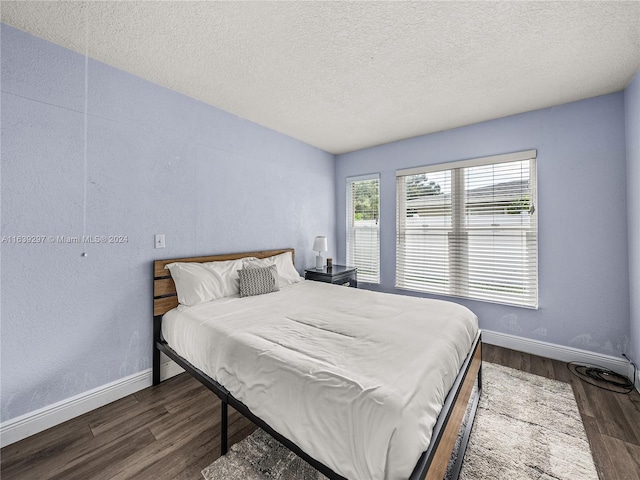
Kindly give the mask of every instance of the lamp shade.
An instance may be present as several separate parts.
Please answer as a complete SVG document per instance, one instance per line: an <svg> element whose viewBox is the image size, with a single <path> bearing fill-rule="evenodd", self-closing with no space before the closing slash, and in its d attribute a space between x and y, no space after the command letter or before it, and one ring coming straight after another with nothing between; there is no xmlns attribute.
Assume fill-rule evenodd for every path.
<svg viewBox="0 0 640 480"><path fill-rule="evenodd" d="M326 236L316 236L314 241L313 248L314 251L328 251L328 245Z"/></svg>

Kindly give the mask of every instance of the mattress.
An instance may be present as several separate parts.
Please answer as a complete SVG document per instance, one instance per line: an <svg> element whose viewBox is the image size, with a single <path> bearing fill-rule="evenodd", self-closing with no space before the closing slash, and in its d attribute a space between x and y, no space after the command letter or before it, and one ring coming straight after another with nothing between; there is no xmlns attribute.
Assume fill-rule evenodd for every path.
<svg viewBox="0 0 640 480"><path fill-rule="evenodd" d="M245 298L229 297L190 307L180 306L166 313L162 323L162 336L178 354L222 385L255 414L310 455L344 477L353 480L396 480L408 478L422 453L429 445L432 430L448 393L478 331L477 317L465 307L451 302L381 293L308 281L282 287L279 292Z"/></svg>

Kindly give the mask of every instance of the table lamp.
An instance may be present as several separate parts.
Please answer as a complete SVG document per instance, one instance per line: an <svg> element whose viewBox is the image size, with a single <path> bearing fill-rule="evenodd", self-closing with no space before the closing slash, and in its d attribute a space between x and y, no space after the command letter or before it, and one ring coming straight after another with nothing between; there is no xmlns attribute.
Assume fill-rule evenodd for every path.
<svg viewBox="0 0 640 480"><path fill-rule="evenodd" d="M328 251L328 247L327 240L326 236L316 236L314 242L313 246L313 250L318 252L316 259L316 269L322 269L324 266L324 260L320 252L324 252Z"/></svg>

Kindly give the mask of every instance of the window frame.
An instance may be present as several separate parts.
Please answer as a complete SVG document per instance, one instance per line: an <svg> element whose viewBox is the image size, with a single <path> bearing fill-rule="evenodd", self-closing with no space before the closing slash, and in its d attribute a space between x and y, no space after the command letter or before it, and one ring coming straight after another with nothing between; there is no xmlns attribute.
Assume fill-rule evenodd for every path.
<svg viewBox="0 0 640 480"><path fill-rule="evenodd" d="M346 237L345 241L346 251L346 262L348 266L353 266L358 268L358 283L380 284L380 193L381 189L379 172L370 174L348 177L346 179ZM378 195L376 224L374 229L377 233L377 244L374 253L369 259L371 262L363 264L355 260L356 254L357 244L351 244L356 237L356 231L353 198L353 184L359 182L370 181L373 180L377 181ZM367 271L374 267L373 276Z"/></svg>
<svg viewBox="0 0 640 480"><path fill-rule="evenodd" d="M539 267L537 205L537 150L517 152L406 169L396 170L396 271L395 288L405 290L537 309L539 304ZM528 222L521 222L520 226L506 226L499 224L476 226L466 224L471 215L469 208L472 203L467 201L465 176L472 167L492 166L529 161L527 192L529 196ZM422 228L407 226L408 215L406 184L407 177L422 174L440 174L445 176L448 171L450 175L446 185L450 190L448 203L443 203L441 207L450 212L450 223L441 228L428 225ZM521 277L522 293L519 297L512 292L502 291L495 284L485 287L470 287L470 279L487 276L509 264L505 254L494 255L497 250L493 245L493 263L482 267L468 268L469 243L492 239L493 244L502 235L506 238L520 238L522 253L522 273ZM435 254L440 250L446 252L441 273L434 270L433 280L408 279L421 262L407 253L411 241L407 235L415 234L418 242L426 240L429 230L433 232L435 241L440 242L440 246L415 247L419 255ZM498 210L493 204L489 210L494 216ZM501 183L492 183L494 187Z"/></svg>

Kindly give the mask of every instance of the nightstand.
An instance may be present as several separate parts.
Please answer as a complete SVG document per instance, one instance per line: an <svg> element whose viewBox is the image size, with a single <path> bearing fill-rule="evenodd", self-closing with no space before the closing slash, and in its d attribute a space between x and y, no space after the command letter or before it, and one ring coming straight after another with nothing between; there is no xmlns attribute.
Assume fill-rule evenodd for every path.
<svg viewBox="0 0 640 480"><path fill-rule="evenodd" d="M310 280L357 288L357 269L358 268L334 264L332 268L328 269L325 267L321 269L311 268L305 270L305 279Z"/></svg>

